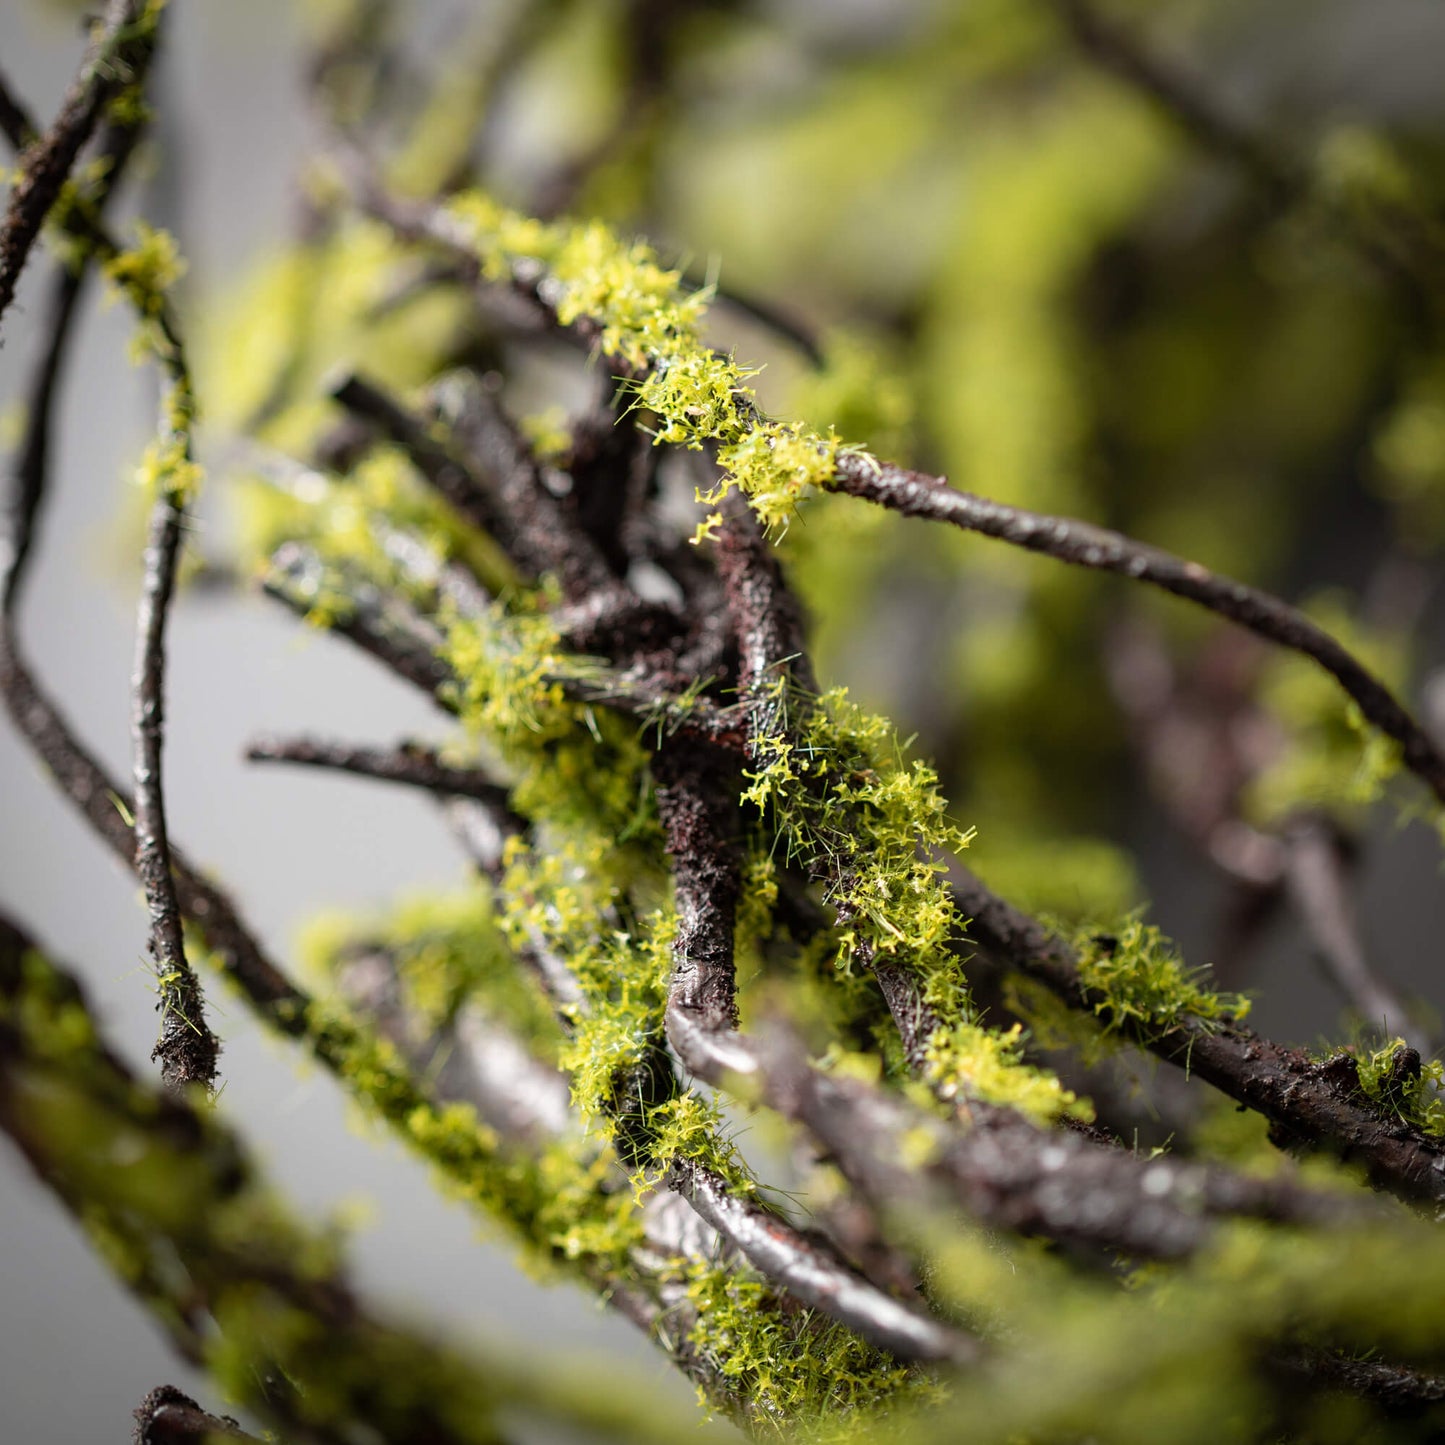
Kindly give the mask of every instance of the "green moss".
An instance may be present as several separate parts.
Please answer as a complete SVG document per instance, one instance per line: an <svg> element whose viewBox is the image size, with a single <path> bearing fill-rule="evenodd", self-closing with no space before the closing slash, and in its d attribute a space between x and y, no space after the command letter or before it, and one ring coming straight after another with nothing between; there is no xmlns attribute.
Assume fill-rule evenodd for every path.
<svg viewBox="0 0 1445 1445"><path fill-rule="evenodd" d="M754 1429L791 1440L825 1434L835 1420L847 1418L860 1409L872 1409L912 1388L921 1396L938 1393L924 1375L889 1358L828 1318L783 1311L769 1285L747 1271L700 1261L688 1264L681 1272L696 1319L687 1339L706 1367L731 1383L759 1414Z"/></svg>
<svg viewBox="0 0 1445 1445"><path fill-rule="evenodd" d="M1078 933L1073 940L1081 982L1097 996L1094 1011L1110 1031L1128 1027L1154 1037L1184 1023L1209 1026L1246 1017L1251 1001L1241 994L1214 992L1201 983L1208 969L1186 969L1174 945L1155 927L1132 915L1106 932L1096 928Z"/></svg>
<svg viewBox="0 0 1445 1445"><path fill-rule="evenodd" d="M1435 1058L1418 1064L1418 1058L1400 1038L1376 1050L1359 1052L1356 1057L1359 1085L1367 1097L1411 1127L1435 1138L1445 1137L1445 1099L1441 1096L1445 1083L1445 1062Z"/></svg>
<svg viewBox="0 0 1445 1445"><path fill-rule="evenodd" d="M758 766L748 773L744 802L761 809L788 852L825 883L824 898L836 912L833 967L847 976L861 959L868 967L895 962L917 972L922 999L938 1021L932 1037L921 1041L923 1078L947 1102L972 1097L1015 1107L1041 1121L1089 1109L1050 1074L1023 1062L1018 1033L988 1030L974 1016L960 959L963 925L944 874L946 856L969 846L972 835L951 822L933 770L920 761L909 762L891 724L854 706L841 688L814 700L796 698L785 679L777 679L754 707L766 724L754 743Z"/></svg>
<svg viewBox="0 0 1445 1445"><path fill-rule="evenodd" d="M638 845L625 857L637 857L641 844L657 835L654 810L647 784L647 756L634 725L592 705L567 699L563 683L567 679L586 681L596 678L596 666L564 651L541 595L515 594L480 619L451 619L441 654L460 678L457 697L463 723L493 745L515 778L513 805L525 816L558 828L602 836L611 846L626 838Z"/></svg>

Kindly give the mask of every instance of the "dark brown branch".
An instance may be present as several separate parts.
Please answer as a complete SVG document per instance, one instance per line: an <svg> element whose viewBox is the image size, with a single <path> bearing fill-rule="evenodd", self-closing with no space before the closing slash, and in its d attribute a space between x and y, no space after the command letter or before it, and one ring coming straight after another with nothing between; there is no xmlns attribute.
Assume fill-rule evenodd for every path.
<svg viewBox="0 0 1445 1445"><path fill-rule="evenodd" d="M979 880L960 868L953 875L960 912L971 919L970 937L991 954L1044 984L1069 1006L1114 1027L1140 1047L1186 1069L1272 1121L1277 1143L1318 1148L1363 1165L1372 1183L1416 1204L1445 1201L1445 1143L1420 1133L1371 1103L1360 1091L1354 1060L1344 1053L1322 1063L1262 1037L1238 1023L1186 1019L1165 1028L1114 1013L1106 996L1083 983L1074 950L1063 940L989 891Z"/></svg>
<svg viewBox="0 0 1445 1445"><path fill-rule="evenodd" d="M235 1440L260 1445L257 1439L243 1431L238 1422L230 1417L216 1417L204 1411L195 1401L173 1386L163 1385L151 1391L133 1413L135 1422L132 1438L133 1445L208 1445L217 1440Z"/></svg>
<svg viewBox="0 0 1445 1445"><path fill-rule="evenodd" d="M95 130L109 101L134 81L148 60L153 41L154 22L148 28L137 25L145 6L139 0L110 0L102 27L94 39L49 131L29 145L21 158L21 176L12 190L0 234L0 318L13 300L18 279L47 215L55 204L82 148ZM23 135L30 129L13 100L5 107L7 123Z"/></svg>
<svg viewBox="0 0 1445 1445"><path fill-rule="evenodd" d="M719 1176L692 1161L679 1160L670 1167L669 1183L760 1272L783 1287L792 1296L843 1323L872 1344L904 1360L976 1362L983 1354L978 1342L914 1307L892 1298L837 1258L833 1251L808 1238L771 1211L738 1197Z"/></svg>
<svg viewBox="0 0 1445 1445"><path fill-rule="evenodd" d="M1281 646L1311 658L1335 678L1368 721L1400 745L1404 763L1445 803L1445 759L1430 737L1384 685L1343 646L1302 613L1272 595L1209 571L1203 566L1090 523L1031 512L956 490L942 479L848 453L840 455L832 488L904 514L944 522L1072 565L1121 574L1193 602Z"/></svg>
<svg viewBox="0 0 1445 1445"><path fill-rule="evenodd" d="M173 1088L196 1082L210 1090L214 1085L219 1044L205 1020L202 987L186 956L180 905L174 880L162 781L162 756L164 723L165 621L174 589L184 513L178 499L164 490L153 504L146 549L132 687L135 869L145 891L150 917L149 948L158 979L162 1030L152 1056L161 1060L163 1081Z"/></svg>
<svg viewBox="0 0 1445 1445"><path fill-rule="evenodd" d="M494 809L510 813L508 790L479 768L456 767L443 762L434 750L409 741L391 749L359 747L311 737L257 739L248 746L245 756L251 762L282 762L308 767L332 769L381 780L411 785L442 796L463 796L475 799ZM512 815L517 831L523 826L523 820Z"/></svg>

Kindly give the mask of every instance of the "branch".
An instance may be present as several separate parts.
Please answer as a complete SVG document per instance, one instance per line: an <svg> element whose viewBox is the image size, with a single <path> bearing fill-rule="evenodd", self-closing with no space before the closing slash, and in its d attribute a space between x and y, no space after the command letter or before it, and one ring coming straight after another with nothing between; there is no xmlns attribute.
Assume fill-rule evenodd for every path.
<svg viewBox="0 0 1445 1445"><path fill-rule="evenodd" d="M1124 575L1196 603L1270 641L1311 658L1334 677L1359 708L1365 719L1400 745L1404 763L1445 803L1445 759L1430 737L1382 683L1342 645L1302 613L1272 595L1209 571L1203 566L1087 522L1025 511L951 488L945 480L854 454L840 453L832 488L906 515L944 522L1072 565Z"/></svg>
<svg viewBox="0 0 1445 1445"><path fill-rule="evenodd" d="M69 88L51 129L29 145L21 159L21 174L12 191L0 233L0 318L10 305L21 272L47 215L55 204L83 146L95 130L109 101L134 82L149 60L159 15L143 24L144 0L110 0L102 26ZM8 128L22 136L33 129L8 93L3 115Z"/></svg>
<svg viewBox="0 0 1445 1445"><path fill-rule="evenodd" d="M260 1441L242 1430L238 1422L229 1417L216 1417L205 1412L197 1403L174 1386L163 1385L151 1391L133 1413L135 1422L132 1438L133 1445L210 1445L217 1440L235 1440L260 1445Z"/></svg>
<svg viewBox="0 0 1445 1445"><path fill-rule="evenodd" d="M1272 1121L1279 1144L1317 1147L1364 1165L1371 1183L1417 1204L1445 1202L1445 1142L1424 1135L1362 1100L1353 1058L1344 1053L1321 1064L1299 1051L1271 1042L1238 1023L1184 1018L1161 1027L1147 1020L1115 1014L1106 996L1082 982L1076 955L1065 941L1001 899L961 867L953 874L959 909L971 918L970 935L987 951L1045 985L1073 1009L1099 1018L1142 1048L1195 1074Z"/></svg>
<svg viewBox="0 0 1445 1445"><path fill-rule="evenodd" d="M24 579L37 514L49 469L54 413L58 390L65 371L74 322L91 273L88 252L83 252L79 264L57 262L53 275L48 325L43 328L49 342L31 378L25 403L26 429L15 456L12 490L4 509L4 532L0 536L0 572L4 579L4 595L0 602L8 610ZM140 122L106 126L98 153L105 169L90 196L90 215L99 225L144 128ZM16 133L17 141L26 134L23 114ZM0 98L9 99L0 80Z"/></svg>
<svg viewBox="0 0 1445 1445"><path fill-rule="evenodd" d="M163 1080L172 1088L198 1082L209 1090L214 1086L219 1045L205 1020L202 988L186 957L180 904L173 875L162 783L162 755L164 716L165 620L173 593L184 512L176 494L163 487L153 506L146 549L132 688L135 869L145 891L150 917L149 947L158 977L162 1017L161 1034L151 1057L161 1059Z"/></svg>
<svg viewBox="0 0 1445 1445"><path fill-rule="evenodd" d="M1366 1025L1379 1028L1386 1038L1398 1035L1418 1051L1430 1053L1433 1046L1429 1034L1414 1023L1407 1008L1391 987L1371 969L1354 917L1351 883L1338 839L1325 818L1304 815L1287 826L1284 843L1286 889L1329 977Z"/></svg>
<svg viewBox="0 0 1445 1445"><path fill-rule="evenodd" d="M508 789L497 783L481 769L457 767L442 762L436 751L413 742L405 742L393 749L368 748L303 736L295 738L261 738L249 744L244 757L251 762L280 762L315 768L333 769L367 777L414 786L442 796L470 797L510 816L518 832L525 822L510 811Z"/></svg>

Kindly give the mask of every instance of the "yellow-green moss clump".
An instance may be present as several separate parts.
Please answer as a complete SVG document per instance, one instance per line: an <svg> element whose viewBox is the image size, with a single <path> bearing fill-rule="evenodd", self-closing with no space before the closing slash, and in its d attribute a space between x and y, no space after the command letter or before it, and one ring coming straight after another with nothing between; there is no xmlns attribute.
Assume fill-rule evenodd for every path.
<svg viewBox="0 0 1445 1445"><path fill-rule="evenodd" d="M1445 1099L1441 1096L1445 1081L1445 1063L1438 1059L1420 1061L1417 1054L1407 1048L1404 1040L1396 1038L1381 1048L1359 1053L1356 1059L1360 1089L1372 1100L1411 1127L1435 1138L1445 1137Z"/></svg>
<svg viewBox="0 0 1445 1445"><path fill-rule="evenodd" d="M1229 1020L1242 1020L1249 1012L1250 1000L1242 994L1213 992L1202 984L1208 968L1186 969L1173 943L1156 928L1135 916L1126 919L1107 932L1094 928L1080 932L1074 939L1080 981L1096 996L1095 1013L1110 1031L1126 1027L1156 1036L1186 1022L1208 1027Z"/></svg>
<svg viewBox="0 0 1445 1445"><path fill-rule="evenodd" d="M462 243L475 252L487 279L532 284L554 307L562 325L585 322L595 329L600 352L623 367L625 378L636 386L636 404L658 417L656 441L696 449L714 446L724 474L721 483L702 499L713 505L734 488L745 492L765 526L785 527L808 489L827 485L833 474L838 440L800 424L773 423L760 413L748 381L754 373L703 344L700 327L709 297L706 291L683 293L680 273L663 267L649 245L624 241L600 223L543 223L509 210L482 193L472 192L452 200L448 211Z"/></svg>
<svg viewBox="0 0 1445 1445"><path fill-rule="evenodd" d="M960 956L965 928L945 877L946 857L967 847L973 835L950 821L934 770L920 760L909 762L890 722L857 708L840 688L814 700L795 697L787 680L779 678L754 710L771 723L754 741L757 767L748 773L744 802L760 809L791 855L825 882L825 898L837 913L834 968L849 975L860 961L868 968L897 964L916 974L921 998L936 1022L915 1063L937 1096L947 1100L973 1098L1012 1106L1043 1122L1066 1112L1087 1113L1087 1107L1048 1073L1023 1062L1018 1031L1002 1034L983 1027L973 1014Z"/></svg>

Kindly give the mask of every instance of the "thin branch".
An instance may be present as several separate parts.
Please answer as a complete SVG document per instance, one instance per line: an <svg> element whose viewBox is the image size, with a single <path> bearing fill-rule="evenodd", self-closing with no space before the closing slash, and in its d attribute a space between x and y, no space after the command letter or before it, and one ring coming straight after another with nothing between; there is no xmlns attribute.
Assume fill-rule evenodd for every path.
<svg viewBox="0 0 1445 1445"><path fill-rule="evenodd" d="M21 159L21 174L11 193L0 233L0 318L10 306L21 272L47 215L55 204L82 148L95 130L109 101L131 84L148 59L156 26L138 24L145 9L142 0L110 0L105 18L63 100L60 110L48 133L29 144ZM22 136L32 129L7 91L5 122Z"/></svg>
<svg viewBox="0 0 1445 1445"><path fill-rule="evenodd" d="M410 741L390 749L370 748L303 736L294 738L260 738L246 748L245 758L253 762L280 762L315 768L333 769L371 778L414 786L439 795L470 797L510 815L509 792L482 769L451 766L442 761L436 751ZM517 831L525 825L522 819L511 813Z"/></svg>
<svg viewBox="0 0 1445 1445"><path fill-rule="evenodd" d="M180 905L173 875L162 780L162 754L164 721L165 623L174 588L184 512L175 495L163 490L152 507L139 612L132 689L135 867L145 892L150 916L149 947L158 977L162 1017L161 1034L152 1056L161 1060L163 1080L172 1088L198 1082L210 1090L214 1085L219 1044L205 1020L202 987L186 956Z"/></svg>
<svg viewBox="0 0 1445 1445"><path fill-rule="evenodd" d="M791 1296L830 1315L879 1348L905 1360L946 1361L960 1364L977 1362L983 1354L978 1342L914 1307L889 1296L837 1258L835 1254L793 1228L773 1212L739 1197L715 1173L687 1159L673 1163L667 1181L760 1272L783 1287Z"/></svg>
<svg viewBox="0 0 1445 1445"><path fill-rule="evenodd" d="M1089 987L1080 976L1077 956L1065 941L1004 901L962 867L953 874L958 908L971 920L969 936L990 953L1042 983L1068 1005L1115 1028L1140 1047L1195 1074L1272 1122L1276 1143L1322 1149L1363 1165L1372 1183L1414 1203L1445 1202L1445 1142L1420 1133L1382 1109L1373 1108L1359 1089L1355 1059L1343 1053L1322 1062L1262 1037L1237 1022L1181 1019L1165 1028L1114 1012L1106 995Z"/></svg>
<svg viewBox="0 0 1445 1445"><path fill-rule="evenodd" d="M1015 508L950 487L945 480L845 452L839 456L832 488L906 515L944 522L1072 565L1120 574L1196 603L1274 643L1311 658L1334 677L1359 708L1365 719L1400 745L1404 763L1445 803L1445 756L1389 689L1341 644L1302 613L1272 595L1214 573L1199 564L1093 524Z"/></svg>
<svg viewBox="0 0 1445 1445"><path fill-rule="evenodd" d="M1433 1046L1429 1033L1415 1024L1403 1002L1369 964L1354 915L1352 885L1337 837L1324 818L1303 815L1287 826L1284 839L1286 888L1319 958L1332 981L1367 1026L1378 1027L1386 1037L1397 1035L1417 1050L1429 1054Z"/></svg>

